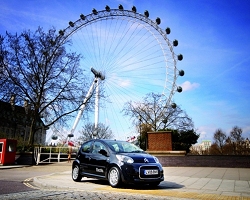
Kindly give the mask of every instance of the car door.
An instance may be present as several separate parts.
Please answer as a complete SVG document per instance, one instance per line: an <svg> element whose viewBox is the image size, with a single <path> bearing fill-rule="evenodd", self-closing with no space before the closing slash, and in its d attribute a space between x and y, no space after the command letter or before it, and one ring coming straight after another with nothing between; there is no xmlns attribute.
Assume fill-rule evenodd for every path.
<svg viewBox="0 0 250 200"><path fill-rule="evenodd" d="M80 161L80 165L81 171L85 173L89 173L91 172L90 167L90 161L91 155L90 157L91 153L93 144L93 141L89 141L89 142L84 143L81 147L78 157L79 161Z"/></svg>
<svg viewBox="0 0 250 200"><path fill-rule="evenodd" d="M90 156L89 165L90 163L90 169L91 173L99 177L105 177L106 169L109 161L109 157L108 153L105 155L104 155L100 152L108 152L107 148L106 147L103 143L99 141L95 141L93 145L92 152Z"/></svg>

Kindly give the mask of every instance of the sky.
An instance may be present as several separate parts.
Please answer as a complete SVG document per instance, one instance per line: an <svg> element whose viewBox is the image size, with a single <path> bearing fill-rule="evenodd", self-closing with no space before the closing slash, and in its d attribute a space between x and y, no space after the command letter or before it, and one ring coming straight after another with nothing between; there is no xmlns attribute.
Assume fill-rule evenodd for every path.
<svg viewBox="0 0 250 200"><path fill-rule="evenodd" d="M90 14L93 8L99 10L103 10L107 4L112 8L117 8L119 4L123 5L124 9L130 10L133 5L137 7L137 12L142 13L147 9L150 14L149 18L153 20L160 16L162 24L158 25L164 30L167 26L171 28L171 33L168 37L172 40L177 39L180 43L174 50L176 54L181 53L184 57L182 61L177 63L177 68L185 71L185 76L177 78L177 85L183 86L183 93L175 93L173 99L192 119L197 130L200 135L199 142L203 140L213 140L213 135L216 130L221 129L228 135L233 126L237 126L243 129L243 137L250 138L250 106L249 102L250 96L250 83L249 79L250 71L250 41L249 37L250 27L250 2L247 0L180 0L106 0L76 0L72 1L68 0L52 0L48 1L42 0L28 0L24 1L12 0L2 0L0 3L0 34L4 35L6 31L13 33L19 33L28 29L34 31L40 26L46 30L53 26L58 30L66 28L69 21L76 21L80 14ZM133 130L123 135L121 139L132 136ZM130 82L123 80L123 88ZM124 98L120 95L119 99Z"/></svg>

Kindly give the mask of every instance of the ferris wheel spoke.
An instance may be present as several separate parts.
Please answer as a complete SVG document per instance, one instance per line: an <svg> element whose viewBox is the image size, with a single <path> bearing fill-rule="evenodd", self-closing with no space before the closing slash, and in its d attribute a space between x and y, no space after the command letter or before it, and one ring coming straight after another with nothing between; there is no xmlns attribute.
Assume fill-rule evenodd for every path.
<svg viewBox="0 0 250 200"><path fill-rule="evenodd" d="M128 35L128 34L133 25L133 23L129 28L124 34L122 38L120 38L116 47L114 50L113 54L114 54L116 58L122 58L126 56L131 51L133 47L130 47L127 51L128 44L131 43L132 43L132 37L133 37L137 36L135 34L134 36L136 29L128 36L128 38L125 37ZM117 60L117 62L113 63L113 67L117 66L116 64L121 60ZM120 46L118 50L118 45ZM118 51L116 53L116 51L117 49ZM135 27L137 28L139 26ZM112 65L111 68L112 70Z"/></svg>
<svg viewBox="0 0 250 200"><path fill-rule="evenodd" d="M117 22L119 22L119 20L115 20L115 26L112 26L112 28L107 34L107 41L109 41L108 45L109 45L108 51L106 55L104 55L105 61L105 66L109 66L113 59L114 59L114 55L116 50L117 45L119 45L117 39L119 34L122 30L121 29L122 24ZM112 25L112 22L111 23ZM114 42L115 41L117 42Z"/></svg>

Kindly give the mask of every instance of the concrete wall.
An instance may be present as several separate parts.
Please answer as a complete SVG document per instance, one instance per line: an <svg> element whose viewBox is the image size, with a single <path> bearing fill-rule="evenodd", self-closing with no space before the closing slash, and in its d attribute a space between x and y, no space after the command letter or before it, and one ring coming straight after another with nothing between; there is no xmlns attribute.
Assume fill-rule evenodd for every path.
<svg viewBox="0 0 250 200"><path fill-rule="evenodd" d="M201 155L195 156L197 155L189 155L185 156L181 155L181 154L177 156L172 154L168 156L166 155L159 155L154 154L159 160L161 164L165 167L215 167L236 168L250 168L250 156L219 156ZM22 154L17 154L16 157L16 164L21 164L30 165L35 164L34 158L32 161L32 153L24 153Z"/></svg>
<svg viewBox="0 0 250 200"><path fill-rule="evenodd" d="M174 156L162 156L158 155L160 156L156 156L164 167L169 167L167 166L174 167L216 167L237 168L250 168L250 156L232 156L220 155L216 156L204 155L198 155Z"/></svg>

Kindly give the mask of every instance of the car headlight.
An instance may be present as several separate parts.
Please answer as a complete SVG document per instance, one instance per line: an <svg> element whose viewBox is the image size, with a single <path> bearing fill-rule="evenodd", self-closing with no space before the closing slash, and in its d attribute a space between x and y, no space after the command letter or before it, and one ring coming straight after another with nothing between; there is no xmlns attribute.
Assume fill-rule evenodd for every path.
<svg viewBox="0 0 250 200"><path fill-rule="evenodd" d="M131 157L122 155L116 155L117 159L122 162L132 164L134 161Z"/></svg>
<svg viewBox="0 0 250 200"><path fill-rule="evenodd" d="M154 157L155 162L158 163L159 163L159 162L158 158Z"/></svg>

